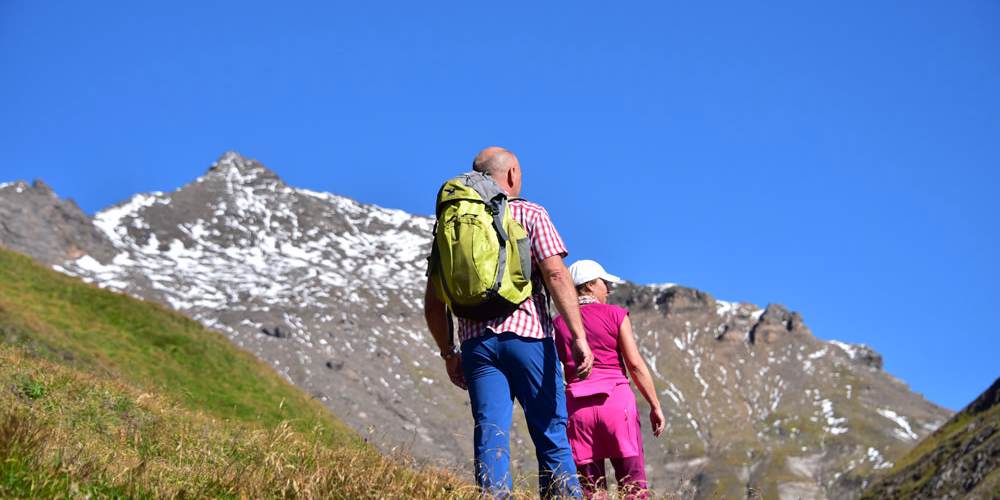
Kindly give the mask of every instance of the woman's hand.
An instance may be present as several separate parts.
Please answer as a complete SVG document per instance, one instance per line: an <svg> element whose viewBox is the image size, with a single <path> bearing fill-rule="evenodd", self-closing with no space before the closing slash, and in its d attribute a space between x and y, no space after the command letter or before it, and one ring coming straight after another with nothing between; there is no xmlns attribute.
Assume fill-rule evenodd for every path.
<svg viewBox="0 0 1000 500"><path fill-rule="evenodd" d="M453 355L445 359L447 373L452 383L462 389L467 391L467 384L464 378L464 374L461 363L461 356L457 355Z"/></svg>
<svg viewBox="0 0 1000 500"><path fill-rule="evenodd" d="M650 412L650 421L653 433L655 437L659 437L664 429L665 423L665 418L661 408L658 406L653 408Z"/></svg>

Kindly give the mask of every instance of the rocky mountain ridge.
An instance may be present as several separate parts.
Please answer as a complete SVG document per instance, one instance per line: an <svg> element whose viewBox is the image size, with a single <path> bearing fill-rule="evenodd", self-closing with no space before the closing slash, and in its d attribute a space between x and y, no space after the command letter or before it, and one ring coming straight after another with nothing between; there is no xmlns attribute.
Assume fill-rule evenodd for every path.
<svg viewBox="0 0 1000 500"><path fill-rule="evenodd" d="M449 384L422 320L423 273L433 220L365 204L341 196L292 188L260 163L227 152L200 178L172 193L145 193L98 213L91 222L74 204L22 183L0 185L0 244L28 253L62 271L109 289L164 303L223 333L322 401L351 426L386 449L401 447L430 460L468 465L471 458L471 424L466 395ZM947 419L950 413L930 403L882 370L881 356L865 346L816 339L799 314L773 304L763 309L751 304L718 301L706 292L677 285L627 285L617 288L611 300L629 308L641 350L651 366L668 418L664 440L645 434L649 477L657 489L694 497L759 495L789 498L854 498L871 478ZM512 435L516 460L528 471L535 465L522 423ZM27 242L30 227L44 244Z"/></svg>

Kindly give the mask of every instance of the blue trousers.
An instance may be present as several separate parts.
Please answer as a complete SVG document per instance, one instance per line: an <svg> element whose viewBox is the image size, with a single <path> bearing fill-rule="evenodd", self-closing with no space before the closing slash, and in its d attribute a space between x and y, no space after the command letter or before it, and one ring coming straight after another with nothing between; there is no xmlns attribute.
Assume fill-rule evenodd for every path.
<svg viewBox="0 0 1000 500"><path fill-rule="evenodd" d="M560 496L580 497L581 491L571 450L566 434L567 415L563 379L553 339L527 339L512 333L504 333L499 335L491 334L465 341L462 345L462 365L470 396L472 413L475 421L474 446L476 480L484 494L496 497L506 496L512 489L509 438L515 397L523 408L530 436L534 444L539 468L539 492L542 497Z"/></svg>

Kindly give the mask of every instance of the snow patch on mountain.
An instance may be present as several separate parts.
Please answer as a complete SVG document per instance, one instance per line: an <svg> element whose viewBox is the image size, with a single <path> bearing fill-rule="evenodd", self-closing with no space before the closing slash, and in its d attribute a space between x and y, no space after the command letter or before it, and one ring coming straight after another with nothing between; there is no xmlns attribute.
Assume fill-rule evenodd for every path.
<svg viewBox="0 0 1000 500"><path fill-rule="evenodd" d="M828 349L824 347L824 348L819 351L812 353L807 357L811 360L815 360L820 358L826 355L828 351Z"/></svg>
<svg viewBox="0 0 1000 500"><path fill-rule="evenodd" d="M23 193L28 187L26 183L22 181L15 181L9 182L0 183L0 189L4 189L9 187L13 187L16 193Z"/></svg>
<svg viewBox="0 0 1000 500"><path fill-rule="evenodd" d="M666 282L667 283L652 284L644 285L647 287L656 292L664 291L671 288L678 286L676 283Z"/></svg>
<svg viewBox="0 0 1000 500"><path fill-rule="evenodd" d="M874 464L873 468L877 470L885 469L893 467L894 464L892 462L886 461L879 451L873 447L869 447L867 451L867 459Z"/></svg>
<svg viewBox="0 0 1000 500"><path fill-rule="evenodd" d="M433 220L413 216L401 211L363 205L340 196L303 190L280 189L277 181L264 184L264 193L244 184L256 178L264 170L229 168L214 175L224 175L229 196L218 203L214 214L229 212L224 220L198 220L176 227L189 243L176 238L161 242L156 232L143 233L146 239L137 239L131 228L150 228L144 217L150 206L170 204L172 198L160 192L135 196L126 203L98 213L94 222L121 252L112 264L104 265L86 256L59 270L95 281L111 288L122 289L127 286L126 276L130 270L140 269L172 306L180 310L196 308L220 310L243 297L254 297L274 306L294 302L307 306L320 306L329 295L322 287L350 288L354 287L396 289L411 287L422 278ZM356 231L302 233L298 224L304 209L296 206L295 193L327 202L327 211L355 216L360 227L376 222L389 227L375 234ZM235 245L217 239L224 231L242 235ZM232 167L237 160L225 156L216 166ZM347 301L362 300L358 295L348 295Z"/></svg>
<svg viewBox="0 0 1000 500"><path fill-rule="evenodd" d="M896 436L903 440L916 440L920 437L913 431L906 417L898 414L894 411L889 409L879 408L877 411L878 414L896 423L899 428L894 430Z"/></svg>
<svg viewBox="0 0 1000 500"><path fill-rule="evenodd" d="M828 399L823 399L821 402L822 412L827 424L824 428L825 431L835 435L846 433L849 430L841 424L847 424L847 418L845 417L838 418L834 416L834 412L833 403Z"/></svg>
<svg viewBox="0 0 1000 500"><path fill-rule="evenodd" d="M858 355L858 349L851 344L846 343L836 340L830 340L829 343L834 345L838 347L846 353L850 359L854 360Z"/></svg>
<svg viewBox="0 0 1000 500"><path fill-rule="evenodd" d="M168 204L170 199L163 198L160 191L148 194L139 194L134 196L128 201L118 206L107 209L96 214L94 218L94 223L111 241L116 247L122 245L127 237L127 227L120 222L127 216L136 214L143 208L151 206L157 203Z"/></svg>
<svg viewBox="0 0 1000 500"><path fill-rule="evenodd" d="M720 316L731 314L735 312L739 306L738 303L719 300L716 300L716 313Z"/></svg>

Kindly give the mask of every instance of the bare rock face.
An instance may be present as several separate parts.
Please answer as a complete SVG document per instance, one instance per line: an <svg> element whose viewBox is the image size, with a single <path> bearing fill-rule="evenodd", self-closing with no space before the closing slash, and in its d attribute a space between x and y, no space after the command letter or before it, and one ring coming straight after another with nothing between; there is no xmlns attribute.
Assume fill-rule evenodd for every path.
<svg viewBox="0 0 1000 500"><path fill-rule="evenodd" d="M433 220L362 203L340 196L291 187L260 163L228 152L195 181L173 192L141 194L97 214L90 226L87 219L34 218L41 195L26 196L10 186L0 188L0 206L8 227L30 227L51 245L22 245L23 251L54 264L54 268L113 290L164 303L221 332L330 407L342 419L384 450L403 449L429 461L471 467L472 422L466 393L451 385L422 319L424 272ZM767 497L855 498L869 481L947 419L950 413L928 402L882 370L882 358L869 347L815 338L800 314L773 303L764 309L752 304L721 301L706 292L684 286L625 284L616 288L610 300L629 308L640 348L650 367L668 419L665 435L657 440L645 429L648 474L655 489L681 498L760 495ZM523 420L518 417L511 438L514 464L525 474L537 469ZM62 241L71 241L86 254L64 253ZM47 207L67 204L46 194Z"/></svg>
<svg viewBox="0 0 1000 500"><path fill-rule="evenodd" d="M798 335L812 335L805 325L800 314L796 312L789 312L783 305L771 304L766 309L760 319L749 332L748 342L753 343L761 342L769 343L775 342L789 334Z"/></svg>
<svg viewBox="0 0 1000 500"><path fill-rule="evenodd" d="M655 303L666 315L702 314L714 312L715 301L710 294L695 289L676 286L668 289L657 296Z"/></svg>
<svg viewBox="0 0 1000 500"><path fill-rule="evenodd" d="M0 184L0 244L16 251L30 255L47 264L54 264L88 255L97 261L107 263L114 256L114 249L108 240L92 223L89 217L71 200L59 199L49 186L37 179L30 185L22 181Z"/></svg>

